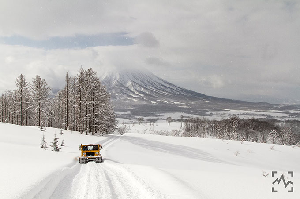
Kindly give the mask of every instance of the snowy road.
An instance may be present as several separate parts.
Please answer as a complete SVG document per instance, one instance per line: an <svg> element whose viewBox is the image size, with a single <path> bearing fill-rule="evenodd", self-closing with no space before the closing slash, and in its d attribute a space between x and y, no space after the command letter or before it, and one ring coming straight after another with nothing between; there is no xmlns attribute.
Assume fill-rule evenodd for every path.
<svg viewBox="0 0 300 199"><path fill-rule="evenodd" d="M72 199L89 198L102 198L106 199L111 198L164 198L163 196L153 190L133 173L123 167L120 164L109 162L108 161L102 164L97 164L93 162L83 165L78 164L53 176L49 179L46 180L47 182L36 187L22 198L68 198Z"/></svg>
<svg viewBox="0 0 300 199"><path fill-rule="evenodd" d="M75 163L67 167L60 171L56 172L45 179L21 198L27 199L28 198L42 199L47 198L68 198L72 199L91 198L89 199L102 198L106 199L113 198L139 198L143 199L162 198L178 198L173 194L177 192L169 190L170 194L165 194L158 190L157 186L153 186L153 180L141 177L134 170L130 165L115 161L112 155L107 158L105 158L109 151L111 146L118 146L120 141L127 142L128 138L116 136L111 136L100 143L103 147L102 153L104 157L104 161L101 163L88 162L90 163L81 165L82 164ZM177 197L184 198L197 198L197 194L193 194L194 190L189 190L191 189L175 178L166 173L152 168L151 170L148 168L151 174L158 176L157 182L168 184L169 189L174 188L182 193ZM143 143L142 141L130 140L130 144L143 145L149 147L149 143ZM153 148L156 147L152 145ZM145 167L143 172L145 172Z"/></svg>
<svg viewBox="0 0 300 199"><path fill-rule="evenodd" d="M72 189L69 198L106 198L104 199L113 198L165 198L153 190L150 186L146 184L138 177L135 174L123 167L119 164L107 161L103 164L99 164L93 163L86 165L82 165L79 173L76 175L72 184Z"/></svg>
<svg viewBox="0 0 300 199"><path fill-rule="evenodd" d="M106 161L104 164L97 164L93 162L84 165L75 165L66 172L66 170L63 171L51 178L46 184L37 186L35 190L39 189L39 191L33 191L23 198L68 198L72 199L91 198L91 199L100 198L106 199L111 198L164 198L163 196L153 190L133 173L128 170L117 163Z"/></svg>

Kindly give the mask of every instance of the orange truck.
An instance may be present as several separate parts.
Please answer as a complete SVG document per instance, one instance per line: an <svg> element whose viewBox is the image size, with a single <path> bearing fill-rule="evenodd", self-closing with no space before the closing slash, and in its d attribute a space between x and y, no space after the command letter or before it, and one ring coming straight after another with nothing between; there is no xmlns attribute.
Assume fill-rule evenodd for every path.
<svg viewBox="0 0 300 199"><path fill-rule="evenodd" d="M103 147L99 144L95 144L83 145L81 143L80 148L81 152L81 156L79 158L79 163L81 164L85 164L91 161L93 161L97 163L101 163L102 161L102 157L100 153L100 151L102 148Z"/></svg>

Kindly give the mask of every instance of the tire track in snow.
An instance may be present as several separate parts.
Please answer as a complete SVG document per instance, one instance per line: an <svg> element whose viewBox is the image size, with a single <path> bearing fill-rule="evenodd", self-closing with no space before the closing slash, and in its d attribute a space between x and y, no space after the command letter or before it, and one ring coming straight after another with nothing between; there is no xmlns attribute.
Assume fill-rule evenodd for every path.
<svg viewBox="0 0 300 199"><path fill-rule="evenodd" d="M92 162L85 165L82 165L80 172L76 175L74 179L72 184L70 186L72 187L70 195L70 198L76 199L87 198L94 198L92 199L102 198L106 199L107 198L111 198L110 195L110 188L106 182L105 181L105 176L103 172L99 172L97 168L101 165Z"/></svg>
<svg viewBox="0 0 300 199"><path fill-rule="evenodd" d="M65 194L63 198L77 199L86 198L92 198L90 199L99 198L115 198L114 192L111 192L112 186L108 180L106 175L103 170L101 164L97 164L93 162L87 163L89 164L80 165L80 170L73 177L72 181L68 183L69 189L69 193ZM104 140L99 142L103 147L102 153L107 148L112 145L119 140L119 137L114 136L110 136ZM62 198L60 197L55 197L63 194L60 193L60 189L56 189L57 192L54 192L50 198Z"/></svg>
<svg viewBox="0 0 300 199"><path fill-rule="evenodd" d="M197 149L185 146L181 146L167 143L163 142L147 140L142 138L134 137L127 137L126 135L122 137L122 140L129 142L135 145L140 146L147 149L164 153L173 154L173 155L182 156L188 158L200 160L208 162L219 163L221 163L232 164L220 159L219 159L208 153L199 149Z"/></svg>
<svg viewBox="0 0 300 199"><path fill-rule="evenodd" d="M81 165L76 162L75 162L60 170L55 172L50 175L39 182L32 188L21 196L20 198L23 199L34 199L57 198L72 198L70 196L72 192L72 187L71 185L74 180L76 176L82 173L82 166L86 166L85 165ZM109 136L108 138L100 142L101 145L106 148L118 140L118 137L113 136ZM86 177L89 174L85 174ZM103 179L106 176L102 176Z"/></svg>
<svg viewBox="0 0 300 199"><path fill-rule="evenodd" d="M138 198L145 199L149 198L150 199L155 198L159 199L161 198L165 198L165 196L160 193L160 192L153 189L152 189L150 185L146 183L140 178L128 169L122 166L122 164L115 163L111 162L106 162L108 163L103 164L103 170L107 177L107 180L111 182L113 188L112 192L118 197L115 198Z"/></svg>
<svg viewBox="0 0 300 199"><path fill-rule="evenodd" d="M100 144L104 147L102 148L106 148L108 147L120 139L119 137L115 136L108 135L108 136L109 137L104 140L96 143L96 144Z"/></svg>
<svg viewBox="0 0 300 199"><path fill-rule="evenodd" d="M25 199L31 198L36 199L54 198L75 199L79 199L83 198L88 199L111 199L109 198L118 199L134 198L139 199L150 199L155 198L160 199L167 198L159 192L153 189L141 179L128 169L121 164L108 160L106 162L98 163L91 162L87 164L81 165L77 163L60 171L56 172L44 179L36 186L21 198ZM112 136L99 143L103 145L104 149L112 145L119 140L119 137Z"/></svg>
<svg viewBox="0 0 300 199"><path fill-rule="evenodd" d="M41 181L33 188L22 196L21 195L21 199L36 199L55 198L67 198L70 188L68 186L72 181L75 175L79 172L80 167L81 166L77 164L73 164L73 166L67 167L58 172L56 172L47 177Z"/></svg>
<svg viewBox="0 0 300 199"><path fill-rule="evenodd" d="M157 191L154 190L131 172L125 168L120 164L108 161L104 163L99 164L92 162L82 166L80 171L74 179L72 184L72 188L70 198L78 199L82 198L95 199L99 198L108 199L112 198L115 199L124 199L128 198L145 199L150 199L155 198L160 199L165 197Z"/></svg>

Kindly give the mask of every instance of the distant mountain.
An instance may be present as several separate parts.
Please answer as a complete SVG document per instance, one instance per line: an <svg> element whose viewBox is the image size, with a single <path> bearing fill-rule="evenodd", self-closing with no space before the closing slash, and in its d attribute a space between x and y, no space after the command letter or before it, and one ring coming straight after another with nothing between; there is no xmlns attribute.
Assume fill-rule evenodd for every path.
<svg viewBox="0 0 300 199"><path fill-rule="evenodd" d="M213 97L192 91L175 85L155 75L149 71L136 69L132 70L126 70L110 72L101 77L103 83L111 94L111 98L115 107L115 110L124 112L130 110L132 115L140 115L145 116L158 114L164 112L178 112L190 113L200 115L205 115L209 111L213 110L234 109L253 109L253 107L261 109L268 109L273 106L267 103L253 103L235 100Z"/></svg>

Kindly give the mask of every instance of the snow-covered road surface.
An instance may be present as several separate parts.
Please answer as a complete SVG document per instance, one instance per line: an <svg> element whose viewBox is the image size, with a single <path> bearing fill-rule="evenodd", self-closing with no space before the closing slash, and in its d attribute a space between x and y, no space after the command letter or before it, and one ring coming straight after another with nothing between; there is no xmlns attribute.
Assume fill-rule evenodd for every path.
<svg viewBox="0 0 300 199"><path fill-rule="evenodd" d="M143 198L147 199L156 198L164 198L161 194L151 188L149 184L144 183L142 179L141 179L132 172L124 167L118 163L114 163L110 161L106 161L106 162L102 164L90 163L86 165L82 165L80 171L76 176L72 184L72 189L69 198L79 199L84 198L102 198L106 199L113 198Z"/></svg>
<svg viewBox="0 0 300 199"><path fill-rule="evenodd" d="M107 161L105 163L99 164L92 162L85 165L81 165L77 164L54 175L50 179L46 179L47 183L42 183L21 198L35 198L37 199L48 198L79 199L86 198L94 199L101 198L105 199L114 198L156 198L166 198L158 192L152 189L133 173L127 169L121 166L121 164Z"/></svg>
<svg viewBox="0 0 300 199"><path fill-rule="evenodd" d="M176 188L173 193L165 194L153 186L150 179L145 178L141 178L134 170L140 171L137 167L114 161L112 157L110 158L104 158L102 163L90 162L86 164L81 164L75 163L61 170L50 175L32 189L22 196L23 199L31 198L38 199L51 198L56 199L60 198L67 199L80 199L84 198L89 199L118 199L132 198L139 199L151 199L155 198L159 199L168 198L198 198L196 191L171 175L159 170L140 167L144 171L148 169L152 175L157 175L157 183L162 184L167 183L169 187ZM103 154L108 153L110 145L118 145L119 140L128 140L119 136L109 136L106 140L99 142L104 147ZM139 140L139 144L148 145L149 143L144 143Z"/></svg>

